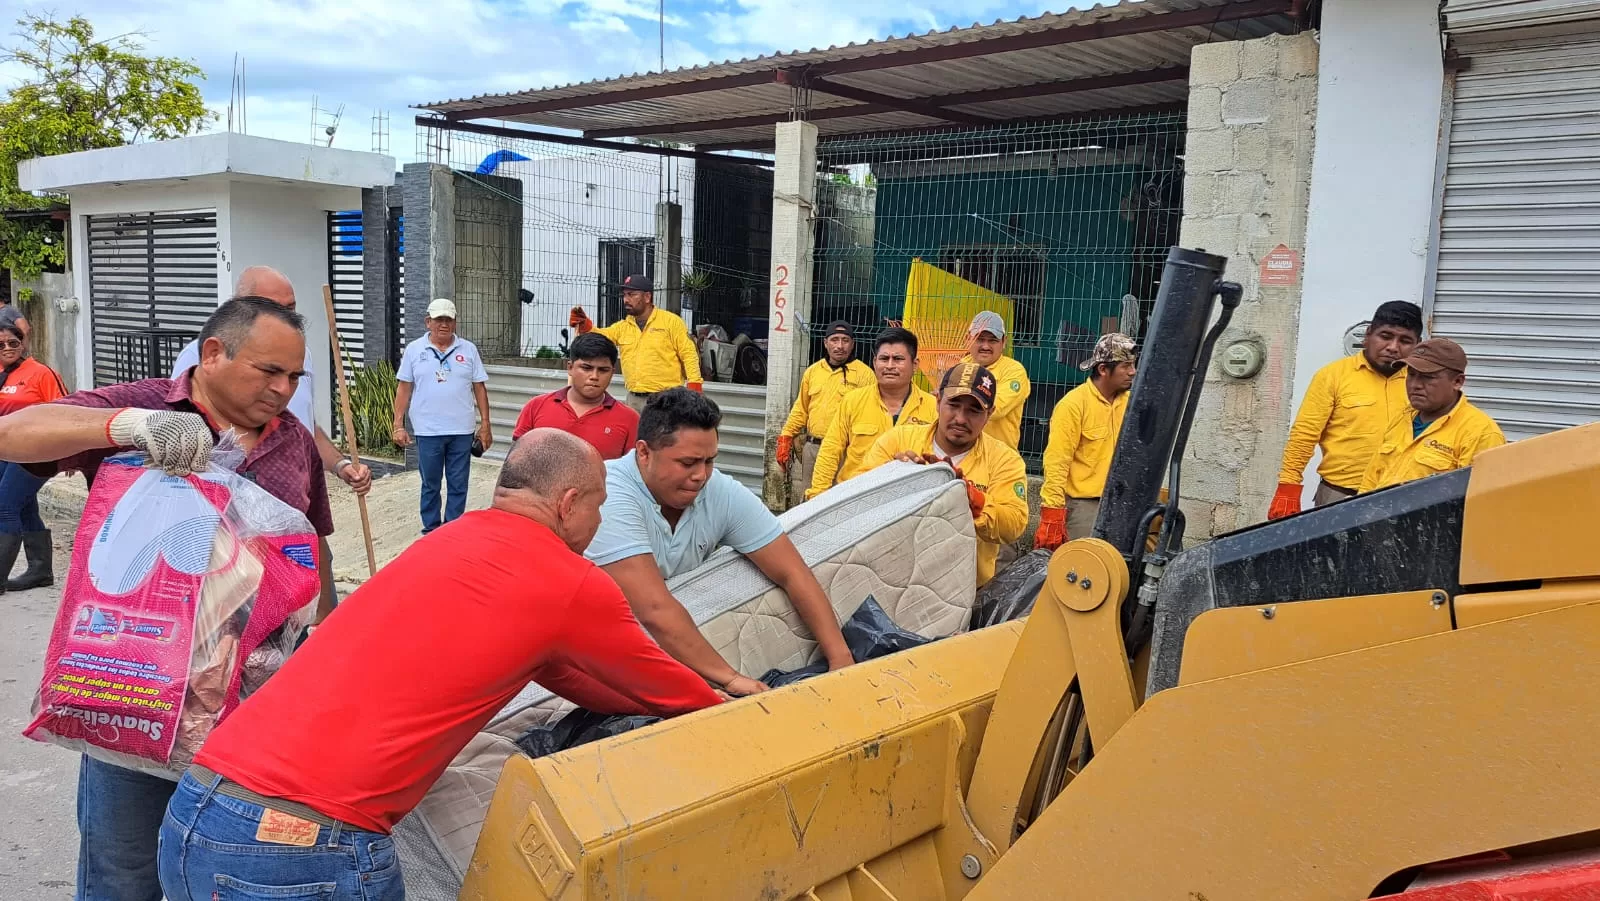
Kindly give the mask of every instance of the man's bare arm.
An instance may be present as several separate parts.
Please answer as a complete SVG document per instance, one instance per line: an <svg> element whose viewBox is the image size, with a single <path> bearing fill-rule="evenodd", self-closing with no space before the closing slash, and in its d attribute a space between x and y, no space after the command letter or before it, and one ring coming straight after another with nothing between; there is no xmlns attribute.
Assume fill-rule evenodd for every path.
<svg viewBox="0 0 1600 901"><path fill-rule="evenodd" d="M620 586L635 616L647 631L668 654L714 685L733 688L735 694L749 693L740 690L742 677L710 644L701 633L686 610L669 592L652 555L642 554L600 567ZM755 680L746 680L760 686Z"/></svg>
<svg viewBox="0 0 1600 901"><path fill-rule="evenodd" d="M68 458L83 452L112 446L108 436L108 423L120 411L56 404L39 404L22 409L0 418L0 460L21 463L51 462Z"/></svg>
<svg viewBox="0 0 1600 901"><path fill-rule="evenodd" d="M831 602L787 535L781 536L761 549L746 555L766 576L785 591L800 617L815 638L832 671L855 663L843 636Z"/></svg>

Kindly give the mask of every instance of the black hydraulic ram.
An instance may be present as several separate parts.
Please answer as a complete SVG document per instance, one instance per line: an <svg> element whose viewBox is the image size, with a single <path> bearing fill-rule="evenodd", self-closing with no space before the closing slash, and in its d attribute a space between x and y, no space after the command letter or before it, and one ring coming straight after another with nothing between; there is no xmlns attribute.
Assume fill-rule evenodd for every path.
<svg viewBox="0 0 1600 901"><path fill-rule="evenodd" d="M1155 305L1143 343L1139 366L1093 532L1117 548L1130 562L1142 558L1147 532L1156 515L1163 514L1162 551L1173 550L1182 536L1177 465L1182 455L1213 347L1242 295L1238 285L1221 281L1227 258L1176 247L1169 251ZM1172 467L1167 505L1157 508L1157 500L1168 466ZM1208 330L1216 299L1220 294L1224 306L1218 321ZM1140 573L1130 572L1134 585L1139 585Z"/></svg>

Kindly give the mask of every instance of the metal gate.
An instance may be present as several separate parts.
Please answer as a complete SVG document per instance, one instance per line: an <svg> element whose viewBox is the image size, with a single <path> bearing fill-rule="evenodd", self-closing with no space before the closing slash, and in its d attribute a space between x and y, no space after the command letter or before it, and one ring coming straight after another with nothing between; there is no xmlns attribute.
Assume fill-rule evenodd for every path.
<svg viewBox="0 0 1600 901"><path fill-rule="evenodd" d="M347 211L328 212L328 281L333 299L337 332L345 360L346 378L354 380L356 370L365 363L365 343L362 214L360 210Z"/></svg>
<svg viewBox="0 0 1600 901"><path fill-rule="evenodd" d="M1456 78L1441 217L1438 267L1430 329L1460 342L1471 359L1466 392L1513 440L1600 419L1600 137L1600 39L1578 36L1463 47L1471 65Z"/></svg>
<svg viewBox="0 0 1600 901"><path fill-rule="evenodd" d="M89 303L95 385L99 386L147 378L168 376L179 352L196 335L219 303L219 258L215 210L114 214L88 218Z"/></svg>

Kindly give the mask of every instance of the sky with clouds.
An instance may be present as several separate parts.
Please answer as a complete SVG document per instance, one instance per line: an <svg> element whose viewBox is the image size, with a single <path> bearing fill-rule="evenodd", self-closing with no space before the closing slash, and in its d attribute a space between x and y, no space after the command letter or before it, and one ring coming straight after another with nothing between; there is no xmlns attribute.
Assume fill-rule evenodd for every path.
<svg viewBox="0 0 1600 901"><path fill-rule="evenodd" d="M390 152L404 163L416 157L412 103L535 88L658 69L659 51L657 0L118 0L21 0L24 11L88 17L101 36L138 32L151 52L192 59L206 71L205 95L220 117L213 127L223 129L235 53L247 61L249 133L302 142L310 140L313 96L328 110L346 105L334 146L371 150L374 111L387 111L391 122ZM994 21L1089 4L1039 0L665 0L667 68ZM17 72L0 67L0 89L14 82Z"/></svg>

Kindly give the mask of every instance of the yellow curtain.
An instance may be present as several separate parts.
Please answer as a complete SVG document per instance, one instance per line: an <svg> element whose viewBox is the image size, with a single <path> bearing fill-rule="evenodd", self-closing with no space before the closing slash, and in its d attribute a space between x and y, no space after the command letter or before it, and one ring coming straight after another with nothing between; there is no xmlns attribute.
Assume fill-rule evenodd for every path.
<svg viewBox="0 0 1600 901"><path fill-rule="evenodd" d="M967 331L973 317L985 310L999 314L1006 326L1005 353L1011 353L1014 310L1013 300L916 258L912 262L908 279L902 325L919 337L919 382L931 392L944 371L954 365L966 353Z"/></svg>

